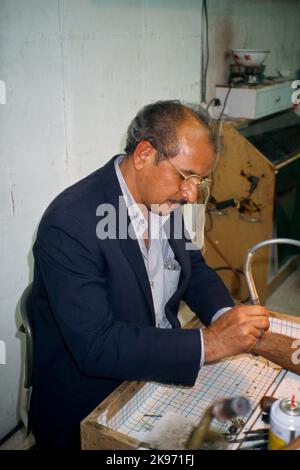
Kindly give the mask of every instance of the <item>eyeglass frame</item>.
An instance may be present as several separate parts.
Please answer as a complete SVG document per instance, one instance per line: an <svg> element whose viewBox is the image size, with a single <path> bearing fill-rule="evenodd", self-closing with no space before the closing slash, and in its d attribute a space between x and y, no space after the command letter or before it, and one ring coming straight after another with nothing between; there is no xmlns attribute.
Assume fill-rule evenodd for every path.
<svg viewBox="0 0 300 470"><path fill-rule="evenodd" d="M173 168L183 177L183 181L181 183L179 187L180 187L188 180L192 178L196 178L200 180L198 183L193 183L193 181L191 181L191 184L195 185L193 186L198 186L198 190L201 186L209 188L212 181L210 178L206 177L202 177L196 174L192 174L188 176L187 176L173 164L169 158L166 158L166 159Z"/></svg>

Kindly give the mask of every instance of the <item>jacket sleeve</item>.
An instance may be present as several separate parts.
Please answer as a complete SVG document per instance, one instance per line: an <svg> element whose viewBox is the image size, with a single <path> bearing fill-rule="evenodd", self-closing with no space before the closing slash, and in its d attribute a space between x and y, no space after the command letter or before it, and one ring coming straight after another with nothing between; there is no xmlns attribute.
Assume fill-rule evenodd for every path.
<svg viewBox="0 0 300 470"><path fill-rule="evenodd" d="M53 316L67 349L80 370L89 376L125 380L154 380L166 383L193 385L198 374L201 349L199 329L160 329L153 327L140 327L134 324L116 320L110 307L108 292L109 286L108 269L97 243L96 234L91 234L81 220L66 213L52 214L43 218L40 225L34 251L35 261L39 266ZM131 304L134 309L134 299L128 299Z"/></svg>
<svg viewBox="0 0 300 470"><path fill-rule="evenodd" d="M211 323L211 320L215 313L222 308L234 306L234 303L226 287L223 282L215 271L207 265L200 250L194 245L194 249L188 250L188 254L191 264L191 274L189 283L183 299L191 309L191 310L195 312L202 322L207 326ZM189 245L191 249L191 243L189 240Z"/></svg>

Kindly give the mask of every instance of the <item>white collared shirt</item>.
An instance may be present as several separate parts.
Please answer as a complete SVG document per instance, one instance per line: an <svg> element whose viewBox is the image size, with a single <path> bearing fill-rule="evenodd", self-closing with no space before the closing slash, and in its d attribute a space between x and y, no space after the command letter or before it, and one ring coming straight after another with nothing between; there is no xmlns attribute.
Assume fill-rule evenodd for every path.
<svg viewBox="0 0 300 470"><path fill-rule="evenodd" d="M181 268L175 257L174 253L170 245L163 227L171 215L161 216L148 210L148 222L144 217L143 213L133 197L127 186L120 169L119 166L125 155L119 155L115 160L115 170L123 194L134 231L142 254L151 288L155 314L156 326L160 328L173 328L168 320L165 313L165 305L178 288L178 284L181 272ZM204 343L202 331L200 328L201 348L200 368L204 363ZM212 323L224 313L232 307L225 307L216 312L212 319ZM148 235L149 243L147 248L143 239L143 235L148 228Z"/></svg>
<svg viewBox="0 0 300 470"><path fill-rule="evenodd" d="M148 210L148 222L145 218L142 211L139 206L134 200L127 186L119 167L119 164L125 156L119 155L115 161L115 169L127 207L133 229L137 238L148 276L152 294L156 322L156 326L160 328L173 328L168 320L165 313L165 305L178 288L178 284L181 272L181 268L175 257L174 253L170 245L163 227L171 215L161 216ZM143 239L143 235L148 229L148 249Z"/></svg>

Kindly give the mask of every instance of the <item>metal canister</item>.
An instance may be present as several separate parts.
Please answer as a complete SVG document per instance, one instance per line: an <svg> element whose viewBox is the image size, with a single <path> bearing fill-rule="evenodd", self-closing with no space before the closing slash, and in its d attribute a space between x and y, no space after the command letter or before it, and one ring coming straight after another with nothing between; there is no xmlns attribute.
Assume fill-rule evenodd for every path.
<svg viewBox="0 0 300 470"><path fill-rule="evenodd" d="M270 419L269 450L275 450L279 449L290 442L295 438L300 435L300 402L293 399L284 399L275 401L271 408Z"/></svg>

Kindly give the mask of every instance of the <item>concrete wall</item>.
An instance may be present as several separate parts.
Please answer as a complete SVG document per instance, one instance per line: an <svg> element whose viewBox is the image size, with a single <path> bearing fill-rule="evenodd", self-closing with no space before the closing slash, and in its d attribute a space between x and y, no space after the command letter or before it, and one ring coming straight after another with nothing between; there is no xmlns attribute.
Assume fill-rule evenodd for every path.
<svg viewBox="0 0 300 470"><path fill-rule="evenodd" d="M278 70L290 70L295 78L296 69L300 69L300 2L296 0L207 0L209 23L210 62L208 71L207 88L207 102L213 97L215 92L215 85L227 83L229 64L234 62L231 57L230 48L248 49L262 49L271 50L265 62L267 75L278 75Z"/></svg>
<svg viewBox="0 0 300 470"><path fill-rule="evenodd" d="M17 405L21 358L21 344L17 329L20 323L17 312L18 301L23 290L33 275L31 249L37 225L42 213L52 198L65 187L103 164L114 154L121 150L127 125L138 109L145 103L162 98L178 98L191 102L199 101L201 21L201 0L0 0L0 254L1 258L0 287L0 439L17 423ZM224 81L226 52L231 46L240 47L270 48L272 53L267 63L273 72L284 61L284 67L299 68L299 2L291 0L208 0L210 28L211 57L208 79L208 97L213 96L215 83ZM3 88L7 89L5 104L3 98Z"/></svg>
<svg viewBox="0 0 300 470"><path fill-rule="evenodd" d="M126 128L138 109L148 102L163 98L175 98L197 102L199 95L201 0L33 0L0 0L0 80L6 84L6 104L0 104L0 238L1 254L0 299L1 306L0 329L1 351L6 344L6 366L0 362L0 439L17 423L16 407L20 377L21 349L20 339L16 332L19 324L17 306L20 295L32 277L32 257L30 253L37 225L44 209L55 195L68 185L102 165L114 154L122 150Z"/></svg>

